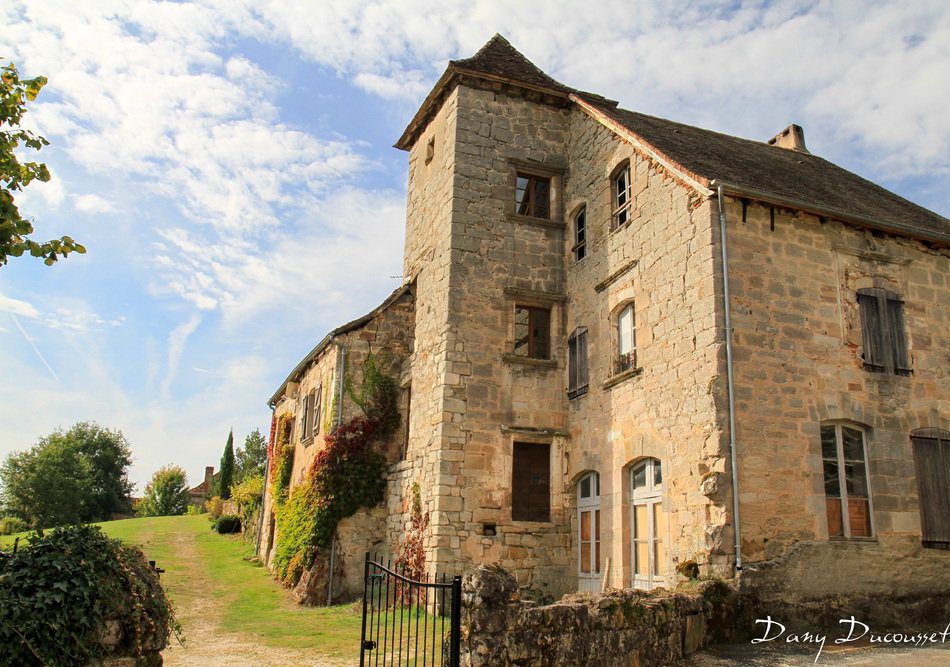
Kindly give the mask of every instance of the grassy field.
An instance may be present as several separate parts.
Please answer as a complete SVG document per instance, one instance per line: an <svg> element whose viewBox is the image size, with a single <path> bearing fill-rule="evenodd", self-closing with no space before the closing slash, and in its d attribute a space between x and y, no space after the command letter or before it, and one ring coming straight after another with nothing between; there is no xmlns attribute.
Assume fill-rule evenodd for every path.
<svg viewBox="0 0 950 667"><path fill-rule="evenodd" d="M275 581L267 570L244 559L253 554L253 545L245 542L238 536L222 536L210 530L210 523L204 515L131 519L100 524L107 534L139 547L165 571L162 580L175 606L187 640L189 626L203 620L202 616L211 616L223 632L239 633L250 640L274 647L306 649L325 655L352 658L358 655L361 624L361 607L357 605L323 608L302 607L290 601L285 590ZM9 550L16 536L1 536L0 549Z"/></svg>

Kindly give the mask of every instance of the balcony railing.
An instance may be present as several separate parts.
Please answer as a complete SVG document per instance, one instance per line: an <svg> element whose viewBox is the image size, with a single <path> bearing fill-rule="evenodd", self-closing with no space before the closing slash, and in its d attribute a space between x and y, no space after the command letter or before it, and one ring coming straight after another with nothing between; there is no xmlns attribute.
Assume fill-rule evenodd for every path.
<svg viewBox="0 0 950 667"><path fill-rule="evenodd" d="M622 354L615 359L614 370L614 375L616 375L636 367L636 352L635 350L628 353Z"/></svg>

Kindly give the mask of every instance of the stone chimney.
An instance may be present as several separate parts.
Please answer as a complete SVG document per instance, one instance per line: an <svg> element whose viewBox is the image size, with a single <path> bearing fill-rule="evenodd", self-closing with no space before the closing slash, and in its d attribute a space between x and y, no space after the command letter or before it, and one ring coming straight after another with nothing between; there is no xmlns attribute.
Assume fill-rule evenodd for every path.
<svg viewBox="0 0 950 667"><path fill-rule="evenodd" d="M806 153L809 153L805 145L804 132L801 126L793 124L767 142L770 145Z"/></svg>
<svg viewBox="0 0 950 667"><path fill-rule="evenodd" d="M209 489L213 478L214 472L214 466L207 466L205 470L205 476L204 483L208 485Z"/></svg>

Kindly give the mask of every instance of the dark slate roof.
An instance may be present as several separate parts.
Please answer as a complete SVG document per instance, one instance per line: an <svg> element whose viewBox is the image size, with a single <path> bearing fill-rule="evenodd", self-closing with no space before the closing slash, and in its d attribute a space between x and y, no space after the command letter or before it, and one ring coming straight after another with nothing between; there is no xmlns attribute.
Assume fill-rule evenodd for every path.
<svg viewBox="0 0 950 667"><path fill-rule="evenodd" d="M618 108L592 100L585 100L610 119L629 131L672 162L708 183L715 180L764 191L829 208L944 234L950 234L950 221L828 161L815 155L723 134Z"/></svg>
<svg viewBox="0 0 950 667"><path fill-rule="evenodd" d="M950 221L832 163L812 154L723 134L618 108L617 103L594 94L582 92L561 84L543 72L500 35L496 35L471 58L452 61L396 146L406 150L433 116L447 93L455 84L460 74L471 74L518 83L560 98L571 94L608 118L610 122L629 132L672 164L705 186L715 181L776 195L776 199L812 204L815 208L890 223L928 233L924 236L950 243Z"/></svg>
<svg viewBox="0 0 950 667"><path fill-rule="evenodd" d="M450 61L449 67L514 80L531 86L565 94L578 92L558 82L546 74L512 46L502 35L497 34L471 58Z"/></svg>

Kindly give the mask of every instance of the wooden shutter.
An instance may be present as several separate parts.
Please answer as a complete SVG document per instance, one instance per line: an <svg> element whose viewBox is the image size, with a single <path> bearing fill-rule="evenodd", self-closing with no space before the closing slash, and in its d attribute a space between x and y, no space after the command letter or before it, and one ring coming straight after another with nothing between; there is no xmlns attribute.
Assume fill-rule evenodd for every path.
<svg viewBox="0 0 950 667"><path fill-rule="evenodd" d="M513 446L512 503L512 520L546 522L550 520L550 444L515 442Z"/></svg>
<svg viewBox="0 0 950 667"><path fill-rule="evenodd" d="M311 436L314 436L319 433L320 429L321 410L322 398L322 384L312 395L312 405Z"/></svg>
<svg viewBox="0 0 950 667"><path fill-rule="evenodd" d="M885 335L892 352L893 372L898 375L910 375L911 371L906 340L903 313L903 301L895 294L885 291L884 297Z"/></svg>
<svg viewBox="0 0 950 667"><path fill-rule="evenodd" d="M586 327L582 327L578 331L577 345L578 353L578 368L577 391L578 395L582 394L587 392L589 383L588 376L588 331Z"/></svg>
<svg viewBox="0 0 950 667"><path fill-rule="evenodd" d="M864 352L863 352L865 368L870 371L885 372L887 367L885 358L882 316L880 311L879 300L876 294L878 290L872 289L858 290L857 297L860 309Z"/></svg>
<svg viewBox="0 0 950 667"><path fill-rule="evenodd" d="M588 386L588 353L587 344L588 336L586 327L579 327L568 337L569 375L568 397L573 398L587 392Z"/></svg>
<svg viewBox="0 0 950 667"><path fill-rule="evenodd" d="M911 434L918 490L918 499L921 522L922 541L923 547L950 549L950 433L936 429L918 429Z"/></svg>

